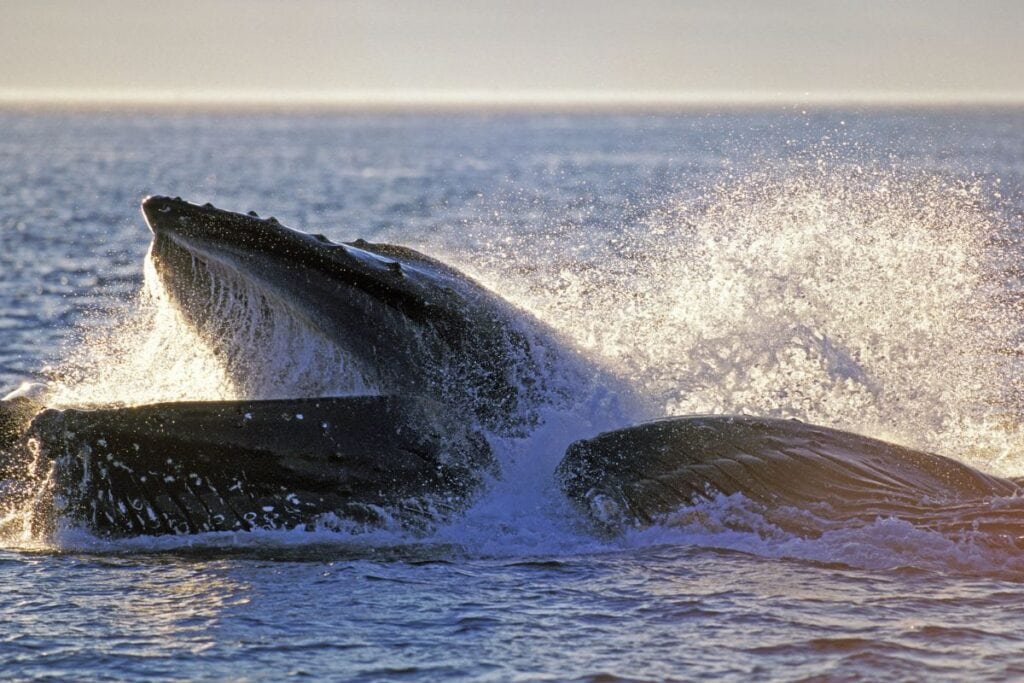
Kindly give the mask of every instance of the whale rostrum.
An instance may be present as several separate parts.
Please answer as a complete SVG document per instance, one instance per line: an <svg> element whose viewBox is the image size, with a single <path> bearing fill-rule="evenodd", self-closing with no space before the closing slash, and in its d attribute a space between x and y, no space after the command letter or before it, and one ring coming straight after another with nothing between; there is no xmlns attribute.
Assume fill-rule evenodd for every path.
<svg viewBox="0 0 1024 683"><path fill-rule="evenodd" d="M148 197L141 207L153 235L150 257L160 281L186 321L210 341L232 338L217 308L224 287L248 290L247 296L263 306L281 309L309 330L342 351L356 385L381 393L418 396L446 403L495 434L520 435L538 423L540 406L561 399L584 378L573 376L574 353L550 338L554 333L454 268L406 247L358 241L339 243L284 227L280 222L189 203L176 198ZM253 368L244 365L234 372L243 388Z"/></svg>

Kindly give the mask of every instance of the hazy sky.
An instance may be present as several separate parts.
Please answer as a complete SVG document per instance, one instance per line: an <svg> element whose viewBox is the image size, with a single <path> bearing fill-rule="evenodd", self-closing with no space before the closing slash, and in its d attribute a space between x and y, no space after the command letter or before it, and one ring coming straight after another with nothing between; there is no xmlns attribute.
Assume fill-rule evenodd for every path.
<svg viewBox="0 0 1024 683"><path fill-rule="evenodd" d="M582 1L386 0L189 0L159 3L136 0L0 0L0 99L61 97L67 91L81 97L303 99L534 98L729 98L856 97L877 95L1010 98L1024 98L1024 2L1017 0L819 0Z"/></svg>

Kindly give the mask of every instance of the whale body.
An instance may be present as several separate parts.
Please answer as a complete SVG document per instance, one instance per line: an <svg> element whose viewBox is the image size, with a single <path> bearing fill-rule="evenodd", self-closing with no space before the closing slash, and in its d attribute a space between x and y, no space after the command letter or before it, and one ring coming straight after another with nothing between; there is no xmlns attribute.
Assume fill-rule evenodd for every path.
<svg viewBox="0 0 1024 683"><path fill-rule="evenodd" d="M907 448L860 435L796 421L745 416L682 416L653 421L574 442L555 472L561 488L580 511L600 530L611 532L672 521L672 515L721 496L742 495L773 525L804 537L815 537L831 529L867 524L881 518L897 518L911 524L949 534L970 531L1024 537L1024 492L1020 481L989 475L948 457Z"/></svg>
<svg viewBox="0 0 1024 683"><path fill-rule="evenodd" d="M483 485L484 478L497 472L491 449L481 435L455 420L439 405L406 397L363 396L356 397L253 401L180 402L122 408L45 410L34 417L25 435L39 458L49 467L42 504L33 509L32 527L40 533L53 528L60 517L83 524L100 537L341 525L388 526L422 530L464 508Z"/></svg>
<svg viewBox="0 0 1024 683"><path fill-rule="evenodd" d="M486 436L519 437L541 423L541 407L562 403L588 384L586 364L542 325L457 270L406 247L362 241L340 243L287 228L275 219L196 205L177 198L154 196L143 200L142 211L153 237L148 260L169 302L221 360L245 400L168 403L138 406L84 406L44 410L45 396L17 394L0 403L0 479L7 508L32 503L31 527L43 534L63 518L105 536L312 526L330 523L424 528L468 507L488 477L500 475ZM359 395L333 396L330 382L314 388L328 393L294 396L293 387L260 364L272 365L277 358L252 358L253 348L274 331L257 326L270 315L282 316L300 331L276 355L301 354L308 338L327 345ZM313 370L337 379L339 368L316 365ZM241 339L235 327L258 321Z"/></svg>
<svg viewBox="0 0 1024 683"><path fill-rule="evenodd" d="M538 408L580 390L587 379L573 370L581 361L543 326L456 269L406 247L357 241L340 243L287 228L273 218L266 219L186 202L177 198L155 196L145 199L141 207L153 235L150 257L160 281L185 320L212 344L233 338L222 326L236 324L219 316L218 304L233 291L242 293L249 308L282 310L306 329L307 335L321 337L342 352L355 385L377 393L418 396L445 403L491 432L504 435L521 434L540 421ZM235 380L244 388L254 367L237 367ZM231 363L233 349L215 349Z"/></svg>
<svg viewBox="0 0 1024 683"><path fill-rule="evenodd" d="M543 422L546 407L588 409L605 378L538 322L455 269L409 248L361 241L339 243L287 228L275 221L164 197L149 197L141 207L154 237L148 260L172 305L218 356L245 398L234 401L191 401L134 406L45 407L45 393L31 387L0 400L0 496L8 510L30 508L29 527L44 534L64 519L104 536L328 526L345 528L388 525L421 531L469 508L491 477L501 476L489 439L523 437ZM655 420L571 443L556 471L557 484L593 527L606 534L663 522L721 496L742 496L773 526L805 537L889 517L945 533L988 532L1015 540L1024 537L1024 502L1021 481L987 475L955 460L832 429L797 422L745 416L689 416ZM274 395L292 390L271 372L258 383L252 377L268 371L245 354L274 331L259 326L279 315L301 328L300 341L315 337L339 353L352 395ZM615 393L603 403L625 425ZM240 340L235 326L257 320ZM274 346L278 354L300 354L302 349ZM19 515L0 515L1 528ZM621 404L635 405L633 396L623 394ZM243 306L242 316L224 302ZM339 368L316 366L328 375Z"/></svg>

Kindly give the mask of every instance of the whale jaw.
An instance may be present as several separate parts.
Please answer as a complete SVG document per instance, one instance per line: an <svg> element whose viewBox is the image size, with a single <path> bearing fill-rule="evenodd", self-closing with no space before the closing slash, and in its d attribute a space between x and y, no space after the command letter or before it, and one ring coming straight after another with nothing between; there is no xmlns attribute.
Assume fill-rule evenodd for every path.
<svg viewBox="0 0 1024 683"><path fill-rule="evenodd" d="M478 434L450 420L440 406L400 397L367 396L346 398L170 403L111 409L42 411L32 422L26 436L50 473L43 484L50 491L35 498L51 502L33 509L34 532L45 535L61 517L86 526L94 534L104 537L319 527L358 529L388 527L422 532L466 507L482 487L485 476L496 472L488 443Z"/></svg>
<svg viewBox="0 0 1024 683"><path fill-rule="evenodd" d="M219 344L231 341L230 321L217 306L225 301L224 289L249 301L243 308L281 312L338 350L359 380L350 383L380 393L411 395L443 402L493 433L506 435L521 434L539 422L539 405L567 394L564 385L552 391L550 380L560 372L561 350L533 320L455 269L408 248L359 240L337 244L320 235L307 234L283 226L279 221L193 204L176 198L148 197L141 208L154 237L149 257L160 283L185 320L205 338ZM224 348L217 355L228 359L246 349ZM245 364L237 382L244 387L252 364ZM289 395L310 395L300 386ZM351 393L328 387L327 394ZM317 387L312 393L322 395L326 390Z"/></svg>
<svg viewBox="0 0 1024 683"><path fill-rule="evenodd" d="M986 474L953 459L838 430L795 421L739 415L702 415L665 418L605 433L571 444L555 473L561 489L597 530L615 535L625 529L693 520L689 511L723 497L739 496L758 521L766 521L776 528L803 537L817 537L833 529L861 526L889 516L952 536L980 529L994 537L1001 535L1019 536L1024 524L1024 507L994 503L1018 498L1022 490L1020 482ZM728 524L741 525L744 515L732 517Z"/></svg>

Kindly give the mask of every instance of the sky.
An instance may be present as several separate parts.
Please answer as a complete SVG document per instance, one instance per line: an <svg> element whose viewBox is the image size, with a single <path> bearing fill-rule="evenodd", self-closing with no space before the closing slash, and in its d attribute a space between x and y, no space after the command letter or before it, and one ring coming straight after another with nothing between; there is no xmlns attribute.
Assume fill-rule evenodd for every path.
<svg viewBox="0 0 1024 683"><path fill-rule="evenodd" d="M183 0L176 2L129 0L0 0L0 101L303 102L373 103L802 101L807 100L1024 100L1024 3L1019 0L679 0L418 0Z"/></svg>

